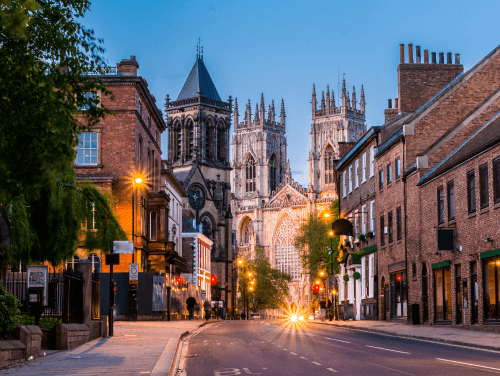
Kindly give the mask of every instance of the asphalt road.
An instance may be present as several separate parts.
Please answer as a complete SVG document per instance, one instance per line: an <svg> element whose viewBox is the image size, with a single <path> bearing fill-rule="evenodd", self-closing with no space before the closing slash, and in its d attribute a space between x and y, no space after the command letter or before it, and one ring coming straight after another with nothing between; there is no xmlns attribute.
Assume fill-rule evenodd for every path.
<svg viewBox="0 0 500 376"><path fill-rule="evenodd" d="M500 352L479 350L463 347L350 330L318 324L310 323L300 326L281 321L262 321L227 321L205 327L188 338L183 358L185 360L184 371L187 376L223 376L256 374L273 376L278 375L343 375L347 376L374 375L448 375L459 376L500 374Z"/></svg>

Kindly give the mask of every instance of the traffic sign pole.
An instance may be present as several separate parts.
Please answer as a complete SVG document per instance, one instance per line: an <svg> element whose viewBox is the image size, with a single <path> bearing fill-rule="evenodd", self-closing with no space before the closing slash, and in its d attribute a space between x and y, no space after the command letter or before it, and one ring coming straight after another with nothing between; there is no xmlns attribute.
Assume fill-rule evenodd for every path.
<svg viewBox="0 0 500 376"><path fill-rule="evenodd" d="M113 325L114 307L113 309L114 301L114 290L113 269L113 263L111 263L110 268L110 285L109 294L110 292L109 301L109 314L108 318L109 326L109 336L113 336ZM111 241L110 246L110 253L113 254L114 250L114 246L113 241Z"/></svg>

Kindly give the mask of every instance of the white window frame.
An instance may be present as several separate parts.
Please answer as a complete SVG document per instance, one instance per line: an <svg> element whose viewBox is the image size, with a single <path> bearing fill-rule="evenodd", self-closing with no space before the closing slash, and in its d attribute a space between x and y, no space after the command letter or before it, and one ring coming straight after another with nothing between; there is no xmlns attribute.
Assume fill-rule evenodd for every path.
<svg viewBox="0 0 500 376"><path fill-rule="evenodd" d="M370 149L370 177L373 177L374 175L375 168L374 164L375 146L372 146Z"/></svg>
<svg viewBox="0 0 500 376"><path fill-rule="evenodd" d="M401 177L401 161L399 156L397 159L396 157L395 166L396 174L395 178L398 179Z"/></svg>
<svg viewBox="0 0 500 376"><path fill-rule="evenodd" d="M352 191L352 166L353 165L349 166L349 193L353 192Z"/></svg>
<svg viewBox="0 0 500 376"><path fill-rule="evenodd" d="M359 231L358 224L358 210L356 209L354 213L354 227L355 235L358 235Z"/></svg>
<svg viewBox="0 0 500 376"><path fill-rule="evenodd" d="M348 172L344 171L343 172L343 197L345 198L347 195L347 188L346 173Z"/></svg>
<svg viewBox="0 0 500 376"><path fill-rule="evenodd" d="M362 232L364 235L367 231L366 230L366 205L363 205L361 210L362 210L361 214Z"/></svg>
<svg viewBox="0 0 500 376"><path fill-rule="evenodd" d="M363 184L366 180L366 151L362 156L362 182Z"/></svg>
<svg viewBox="0 0 500 376"><path fill-rule="evenodd" d="M361 298L364 299L366 298L366 257L362 257L361 260Z"/></svg>
<svg viewBox="0 0 500 376"><path fill-rule="evenodd" d="M373 253L368 255L368 262L369 262L368 266L369 270L368 289L368 294L370 298L374 297L374 255Z"/></svg>
<svg viewBox="0 0 500 376"><path fill-rule="evenodd" d="M359 186L359 162L358 158L355 162L355 188L358 188Z"/></svg>
<svg viewBox="0 0 500 376"><path fill-rule="evenodd" d="M370 213L371 217L370 230L374 235L375 233L375 200L372 200L370 204Z"/></svg>
<svg viewBox="0 0 500 376"><path fill-rule="evenodd" d="M95 166L99 165L100 143L100 132L91 131L87 132L82 132L78 137L78 144L76 149L77 155L75 161L76 166ZM90 159L88 163L85 162L86 154L86 150L89 154ZM88 143L88 147L85 148L86 138L89 137ZM94 141L96 146L94 148L92 145ZM91 159L95 158L94 163ZM81 157L81 162L78 161ZM94 136L95 140L93 140Z"/></svg>

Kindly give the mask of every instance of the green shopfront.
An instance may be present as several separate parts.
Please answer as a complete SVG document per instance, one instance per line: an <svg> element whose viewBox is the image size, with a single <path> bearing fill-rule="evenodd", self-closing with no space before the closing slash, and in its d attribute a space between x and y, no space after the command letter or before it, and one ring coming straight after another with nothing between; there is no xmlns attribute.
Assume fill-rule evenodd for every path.
<svg viewBox="0 0 500 376"><path fill-rule="evenodd" d="M483 270L484 319L486 324L491 323L500 323L500 249L490 251L479 254L482 260Z"/></svg>

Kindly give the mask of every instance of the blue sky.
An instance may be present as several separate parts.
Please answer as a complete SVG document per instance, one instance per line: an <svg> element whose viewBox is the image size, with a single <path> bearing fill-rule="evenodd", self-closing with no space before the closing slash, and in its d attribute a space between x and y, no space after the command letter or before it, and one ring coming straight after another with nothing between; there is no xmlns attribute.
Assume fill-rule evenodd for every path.
<svg viewBox="0 0 500 376"><path fill-rule="evenodd" d="M466 1L461 0L439 1L347 0L339 1L226 1L164 1L94 0L90 11L82 23L94 29L97 36L103 38L109 64L114 65L122 59L135 54L140 65L139 74L146 78L161 110L167 94L176 99L195 61L197 40L201 37L204 48L204 61L222 99L236 96L241 104L251 99L253 111L262 91L267 105L273 98L277 104L284 97L287 116L288 155L295 180L306 187L308 183L308 157L310 148L311 102L312 83L316 83L318 96L328 83L337 97L338 72L345 74L348 91L355 85L359 97L361 84L365 86L367 127L383 124L387 99L397 97L397 70L400 43L419 45L430 51L460 53L465 70L469 69L500 44L500 0ZM164 157L166 152L166 132L162 138ZM240 106L240 120L243 111Z"/></svg>

